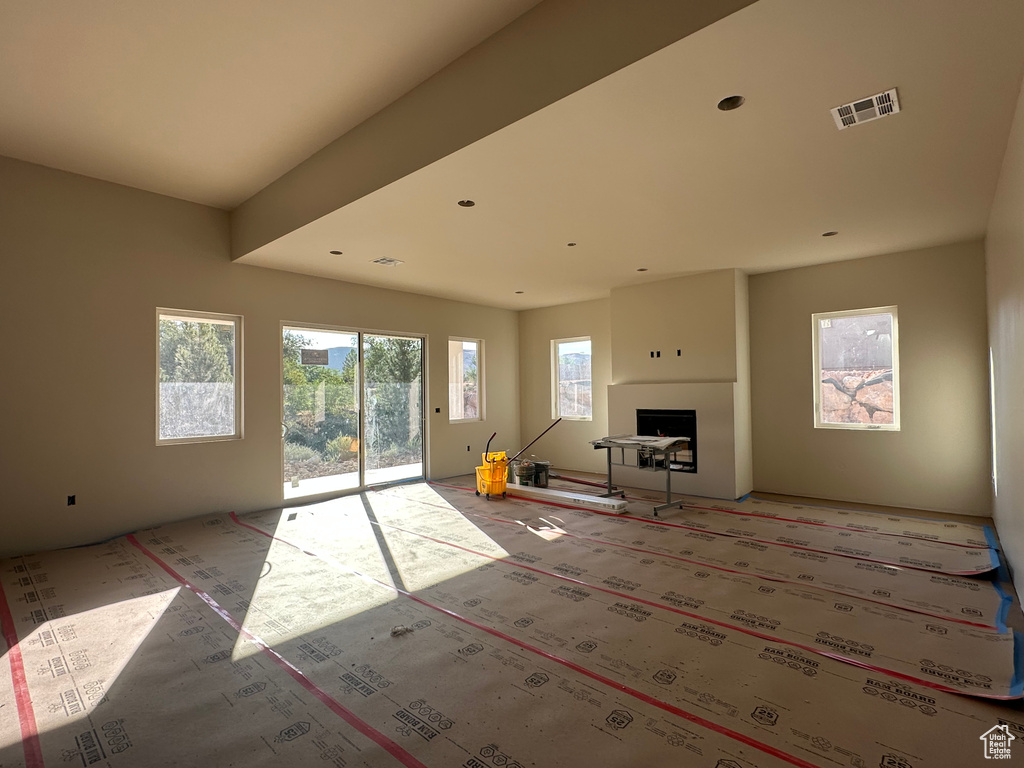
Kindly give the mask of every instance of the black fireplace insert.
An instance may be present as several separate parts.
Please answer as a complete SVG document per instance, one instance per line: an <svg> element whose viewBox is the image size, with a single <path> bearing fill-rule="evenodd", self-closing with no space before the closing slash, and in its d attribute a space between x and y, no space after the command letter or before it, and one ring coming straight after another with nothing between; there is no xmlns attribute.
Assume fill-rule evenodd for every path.
<svg viewBox="0 0 1024 768"><path fill-rule="evenodd" d="M665 457L659 457L655 459L641 459L641 467L650 467L653 460L653 467L661 469L668 460L670 471L697 473L697 423L695 410L656 409L637 409L637 434L642 436L689 437L689 447Z"/></svg>

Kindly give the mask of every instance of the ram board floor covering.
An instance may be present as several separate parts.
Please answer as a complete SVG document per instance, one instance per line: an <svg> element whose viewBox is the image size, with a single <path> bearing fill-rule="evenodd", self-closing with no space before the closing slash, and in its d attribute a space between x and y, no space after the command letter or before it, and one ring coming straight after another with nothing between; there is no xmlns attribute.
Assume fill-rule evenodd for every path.
<svg viewBox="0 0 1024 768"><path fill-rule="evenodd" d="M404 485L319 503L245 515L218 514L146 530L97 545L0 560L0 616L5 644L0 671L0 768L82 765L139 768L162 766L380 766L492 768L627 766L911 768L986 765L998 750L1024 761L1024 722L1019 615L993 533L979 524L747 499L734 504L684 497L681 508L651 515L658 494L629 490L627 513L619 515L518 499L478 497L468 477L441 483Z"/></svg>

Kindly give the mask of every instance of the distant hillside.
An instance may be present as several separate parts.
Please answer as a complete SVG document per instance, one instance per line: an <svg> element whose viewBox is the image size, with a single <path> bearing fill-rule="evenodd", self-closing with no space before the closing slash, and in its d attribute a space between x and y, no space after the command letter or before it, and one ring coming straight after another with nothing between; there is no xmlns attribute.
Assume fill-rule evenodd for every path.
<svg viewBox="0 0 1024 768"><path fill-rule="evenodd" d="M590 354L580 353L568 353L560 356L559 364L568 365L589 365L592 357Z"/></svg>
<svg viewBox="0 0 1024 768"><path fill-rule="evenodd" d="M340 372L346 358L350 353L355 351L354 347L341 346L328 349L328 367Z"/></svg>

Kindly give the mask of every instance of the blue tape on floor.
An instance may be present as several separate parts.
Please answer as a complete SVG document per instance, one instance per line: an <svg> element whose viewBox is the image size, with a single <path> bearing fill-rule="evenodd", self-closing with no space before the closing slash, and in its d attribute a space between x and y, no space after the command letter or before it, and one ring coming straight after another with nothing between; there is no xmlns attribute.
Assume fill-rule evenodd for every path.
<svg viewBox="0 0 1024 768"><path fill-rule="evenodd" d="M990 547L988 550L990 554L990 558L992 565L992 570L999 570L1002 564L998 550Z"/></svg>
<svg viewBox="0 0 1024 768"><path fill-rule="evenodd" d="M1024 691L1024 637L1021 633L1014 631L1014 674L1011 681L1010 694L1015 697L1020 697Z"/></svg>
<svg viewBox="0 0 1024 768"><path fill-rule="evenodd" d="M997 550L1000 549L999 543L994 530L991 526L985 525L983 528L986 540L990 547Z"/></svg>
<svg viewBox="0 0 1024 768"><path fill-rule="evenodd" d="M1006 632L1008 628L1005 622L1012 604L1013 600L1012 596L1005 591L998 582L994 582L994 587L1001 598L1001 602L996 615L996 627L999 632Z"/></svg>
<svg viewBox="0 0 1024 768"><path fill-rule="evenodd" d="M1012 583L1012 579L1006 560L1001 552L997 552L1000 562L997 571L997 578L1000 583L1007 584Z"/></svg>

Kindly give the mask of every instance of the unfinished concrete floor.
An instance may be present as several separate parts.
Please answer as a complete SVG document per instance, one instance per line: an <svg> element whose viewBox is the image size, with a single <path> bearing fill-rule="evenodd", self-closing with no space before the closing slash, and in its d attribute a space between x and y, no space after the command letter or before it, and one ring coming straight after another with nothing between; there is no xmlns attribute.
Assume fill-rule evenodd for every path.
<svg viewBox="0 0 1024 768"><path fill-rule="evenodd" d="M686 498L687 506L651 517L658 493L631 491L628 513L617 516L523 500L477 498L467 477L447 483L402 486L313 505L241 516L215 515L152 529L96 546L29 555L0 562L0 612L7 649L0 667L0 767L27 766L465 766L677 766L749 768L789 765L899 768L988 765L981 737L990 730L1024 736L1020 652L1011 627L1018 613L996 555L994 536L975 521L930 520L750 499L736 505Z"/></svg>

